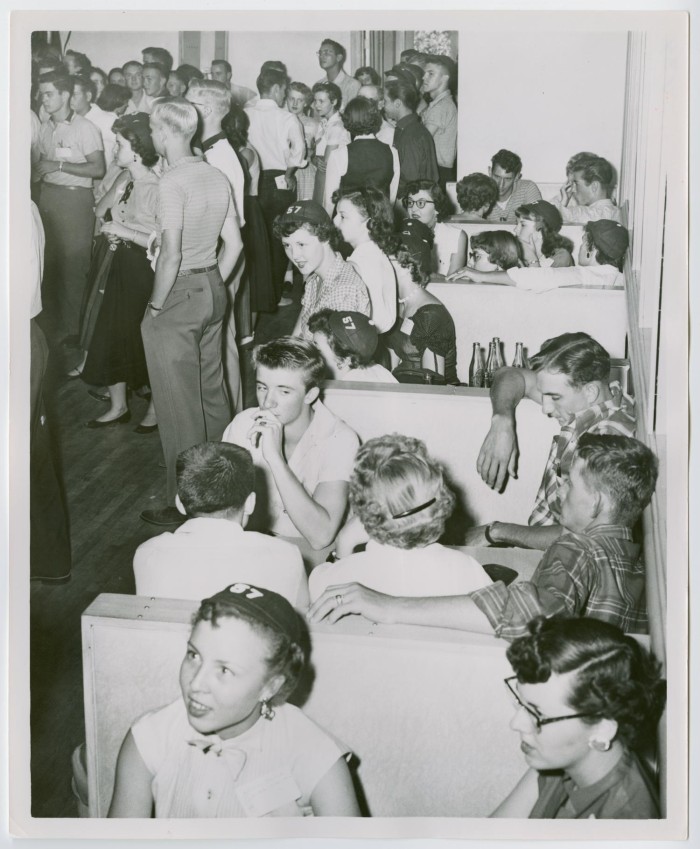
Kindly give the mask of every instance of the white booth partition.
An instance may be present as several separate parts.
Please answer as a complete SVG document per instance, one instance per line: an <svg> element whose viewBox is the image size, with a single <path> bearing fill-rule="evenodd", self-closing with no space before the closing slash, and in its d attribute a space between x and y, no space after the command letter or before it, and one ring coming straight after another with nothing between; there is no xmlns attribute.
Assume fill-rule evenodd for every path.
<svg viewBox="0 0 700 849"><path fill-rule="evenodd" d="M457 370L459 379L467 384L473 343L479 341L487 353L490 340L497 335L504 344L505 364L511 365L515 350L515 343L521 341L529 355L535 354L546 340L566 332L587 332L604 346L613 359L626 357L627 317L625 289L579 288L573 287L537 294L509 286L462 283L430 282L427 289L441 301L450 313L455 324L457 337Z"/></svg>
<svg viewBox="0 0 700 849"><path fill-rule="evenodd" d="M356 431L362 440L394 432L423 439L431 454L444 465L449 479L458 496L459 504L448 540L459 543L459 526L485 523L493 520L526 523L532 508L545 465L552 438L559 430L555 420L546 418L538 405L528 400L522 402L517 409L517 423L520 452L518 478L509 480L503 493L494 492L483 482L476 469L479 450L490 426L491 406L488 390L463 388L327 381L323 395L325 404Z"/></svg>
<svg viewBox="0 0 700 849"><path fill-rule="evenodd" d="M526 769L516 735L508 727L514 706L502 680L511 672L505 656L506 643L495 638L441 629L401 626L379 626L352 616L338 624L315 627L311 634L314 677L308 693L296 699L311 718L342 741L351 752L365 812L374 817L486 817L497 805ZM82 622L86 737L90 817L106 817L112 793L116 760L122 739L136 718L179 697L178 674L195 605L190 602L103 593L84 611Z"/></svg>

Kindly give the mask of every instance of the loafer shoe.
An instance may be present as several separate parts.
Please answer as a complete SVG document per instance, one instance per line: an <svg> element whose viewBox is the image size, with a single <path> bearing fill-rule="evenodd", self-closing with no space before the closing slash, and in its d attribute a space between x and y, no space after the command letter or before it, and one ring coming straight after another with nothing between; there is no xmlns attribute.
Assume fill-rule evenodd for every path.
<svg viewBox="0 0 700 849"><path fill-rule="evenodd" d="M133 429L134 433L141 434L149 434L154 432L159 428L157 423L153 425L147 425L139 424Z"/></svg>
<svg viewBox="0 0 700 849"><path fill-rule="evenodd" d="M109 402L111 399L109 394L100 393L96 390L92 389L88 389L88 394L96 400L104 402Z"/></svg>
<svg viewBox="0 0 700 849"><path fill-rule="evenodd" d="M131 419L131 413L128 409L124 414L115 419L105 421L101 421L96 419L87 421L85 426L90 429L96 429L116 426L120 424L127 424Z"/></svg>

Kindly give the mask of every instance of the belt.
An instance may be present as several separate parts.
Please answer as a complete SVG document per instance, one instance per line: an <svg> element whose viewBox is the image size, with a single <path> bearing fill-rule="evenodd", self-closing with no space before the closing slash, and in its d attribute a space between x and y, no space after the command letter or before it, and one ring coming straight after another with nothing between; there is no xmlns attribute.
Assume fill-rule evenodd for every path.
<svg viewBox="0 0 700 849"><path fill-rule="evenodd" d="M201 268L195 268L183 270L179 271L177 276L180 277L190 276L198 274L207 273L216 269L218 269L218 263L215 263L209 266Z"/></svg>
<svg viewBox="0 0 700 849"><path fill-rule="evenodd" d="M41 185L54 188L70 190L80 190L93 191L90 187L81 186L67 185L57 184L49 182L45 182Z"/></svg>

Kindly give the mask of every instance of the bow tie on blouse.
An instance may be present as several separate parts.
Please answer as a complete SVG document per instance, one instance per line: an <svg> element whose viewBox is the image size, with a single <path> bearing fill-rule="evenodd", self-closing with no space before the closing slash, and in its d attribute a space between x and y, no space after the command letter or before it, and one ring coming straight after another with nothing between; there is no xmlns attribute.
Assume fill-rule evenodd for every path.
<svg viewBox="0 0 700 849"><path fill-rule="evenodd" d="M127 183L119 202L122 203L126 203L128 200L134 187L134 182L135 181L131 180Z"/></svg>
<svg viewBox="0 0 700 849"><path fill-rule="evenodd" d="M241 749L227 746L220 741L212 741L205 738L194 738L187 741L189 745L193 746L200 749L205 756L211 754L217 757L223 757L234 781L237 779L244 767L247 759L246 753Z"/></svg>

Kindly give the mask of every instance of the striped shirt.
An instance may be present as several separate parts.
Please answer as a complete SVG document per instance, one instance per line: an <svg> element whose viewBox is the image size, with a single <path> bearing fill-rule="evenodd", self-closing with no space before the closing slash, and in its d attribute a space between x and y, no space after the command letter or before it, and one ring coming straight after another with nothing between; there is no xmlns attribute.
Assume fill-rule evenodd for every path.
<svg viewBox="0 0 700 849"><path fill-rule="evenodd" d="M539 189L535 183L531 181L521 179L515 183L513 190L504 207L501 207L497 202L492 209L490 213L486 216L486 220L492 222L516 223L515 210L522 205L533 203L541 199L541 194Z"/></svg>
<svg viewBox="0 0 700 849"><path fill-rule="evenodd" d="M307 277L300 316L300 334L303 338L311 340L312 335L308 330L308 322L310 317L319 310L326 308L336 311L357 311L369 317L371 313L370 300L366 286L351 264L344 261L338 253L329 274L323 279L315 272Z"/></svg>
<svg viewBox="0 0 700 849"><path fill-rule="evenodd" d="M218 239L226 217L235 217L235 209L228 179L220 170L208 164L199 156L186 156L167 166L159 183L159 201L158 220L160 232L171 229L182 231L182 258L180 270L206 267L215 264Z"/></svg>
<svg viewBox="0 0 700 849"><path fill-rule="evenodd" d="M568 474L580 437L586 432L596 434L634 436L636 428L634 400L622 392L619 382L612 382L609 387L613 398L577 413L570 423L562 427L560 433L554 437L542 480L536 498L535 506L528 522L530 526L550 525L560 521L560 508L558 494L559 486L564 475Z"/></svg>
<svg viewBox="0 0 700 849"><path fill-rule="evenodd" d="M511 641L526 634L528 622L536 616L563 613L572 616L589 616L614 624L626 632L646 633L648 629L645 596L645 570L640 556L640 546L633 542L630 528L614 525L601 525L582 534L567 532L546 551L530 581L515 582L508 587L500 581L475 592L470 596L492 625L497 636Z"/></svg>

